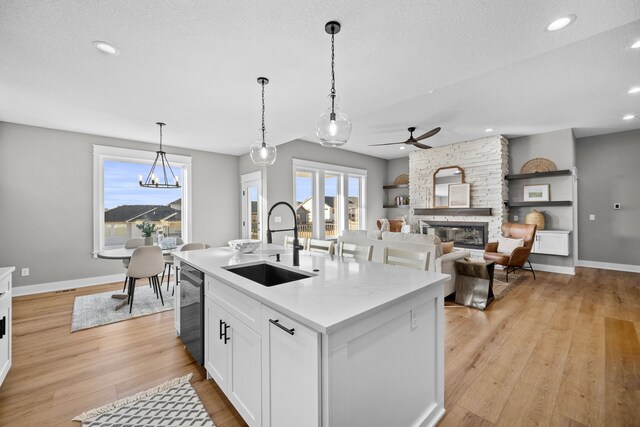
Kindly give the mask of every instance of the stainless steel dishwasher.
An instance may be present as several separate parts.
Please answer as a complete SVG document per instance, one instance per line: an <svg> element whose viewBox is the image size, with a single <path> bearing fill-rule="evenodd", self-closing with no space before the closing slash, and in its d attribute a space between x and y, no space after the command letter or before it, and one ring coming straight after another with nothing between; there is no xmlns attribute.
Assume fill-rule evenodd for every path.
<svg viewBox="0 0 640 427"><path fill-rule="evenodd" d="M179 295L180 313L180 337L187 349L198 364L203 365L204 361L204 273L186 263L182 263L180 270Z"/></svg>

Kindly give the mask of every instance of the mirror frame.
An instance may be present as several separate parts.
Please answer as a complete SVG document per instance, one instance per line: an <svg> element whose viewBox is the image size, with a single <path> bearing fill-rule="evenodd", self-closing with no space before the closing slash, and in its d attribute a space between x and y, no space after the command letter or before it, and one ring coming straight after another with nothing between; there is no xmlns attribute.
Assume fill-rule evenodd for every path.
<svg viewBox="0 0 640 427"><path fill-rule="evenodd" d="M460 172L461 182L459 183L465 183L465 174L464 169L459 166L455 165L449 166L444 166L437 169L433 174L432 179L433 183L432 204L433 208L447 208L450 206L436 206L436 176L439 171L447 169L458 169L461 173Z"/></svg>

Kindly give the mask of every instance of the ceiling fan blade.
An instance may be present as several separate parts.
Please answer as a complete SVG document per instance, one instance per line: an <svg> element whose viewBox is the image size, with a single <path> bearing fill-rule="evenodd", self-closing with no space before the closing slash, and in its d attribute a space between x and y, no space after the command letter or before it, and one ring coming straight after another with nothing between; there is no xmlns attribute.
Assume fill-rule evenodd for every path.
<svg viewBox="0 0 640 427"><path fill-rule="evenodd" d="M419 148L426 149L430 149L433 147L417 142L413 142L412 144L417 147Z"/></svg>
<svg viewBox="0 0 640 427"><path fill-rule="evenodd" d="M416 138L414 139L417 141L419 141L433 136L438 133L441 129L440 127L437 127Z"/></svg>
<svg viewBox="0 0 640 427"><path fill-rule="evenodd" d="M397 142L393 143L389 143L375 144L371 144L368 146L380 146L391 145L402 144L406 144L406 142Z"/></svg>

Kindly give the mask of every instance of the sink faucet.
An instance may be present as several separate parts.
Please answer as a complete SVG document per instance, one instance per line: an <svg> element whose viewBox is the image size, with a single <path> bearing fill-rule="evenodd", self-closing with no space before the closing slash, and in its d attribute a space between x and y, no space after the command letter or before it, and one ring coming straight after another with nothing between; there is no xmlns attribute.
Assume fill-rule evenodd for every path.
<svg viewBox="0 0 640 427"><path fill-rule="evenodd" d="M267 243L270 244L272 243L272 232L292 231L294 232L293 249L293 266L299 266L299 251L303 247L299 245L298 234L298 230L297 217L294 209L288 202L281 201L274 204L270 209L268 213L267 226ZM293 215L294 224L294 228L290 229L286 229L270 230L270 219L273 209L280 205L286 205L291 211Z"/></svg>

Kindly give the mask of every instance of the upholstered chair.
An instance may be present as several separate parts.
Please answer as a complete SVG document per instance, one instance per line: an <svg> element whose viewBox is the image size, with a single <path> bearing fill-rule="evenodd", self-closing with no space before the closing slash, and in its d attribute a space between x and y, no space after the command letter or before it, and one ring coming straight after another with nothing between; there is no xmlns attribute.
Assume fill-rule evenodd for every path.
<svg viewBox="0 0 640 427"><path fill-rule="evenodd" d="M145 245L145 238L131 238L133 239L128 239L125 243L125 249L134 249ZM123 266L126 269L128 269L130 261L130 257L122 260ZM123 286L123 292L125 291L127 283L126 279Z"/></svg>
<svg viewBox="0 0 640 427"><path fill-rule="evenodd" d="M493 261L497 264L506 267L506 279L508 283L508 272L513 272L519 269L527 270L532 272L535 280L535 273L528 259L534 242L537 226L534 224L525 224L503 223L501 228L503 237L514 239L523 239L523 246L517 247L510 253L499 252L499 242L491 242L486 245L483 257L487 261ZM528 263L528 268L523 266Z"/></svg>
<svg viewBox="0 0 640 427"><path fill-rule="evenodd" d="M164 261L162 253L162 249L158 246L142 246L135 249L132 254L127 272L128 292L128 301L131 313L134 300L135 288L136 280L140 279L147 278L153 287L157 297L160 298L162 305L164 305L160 283L157 276L162 273L164 269Z"/></svg>

